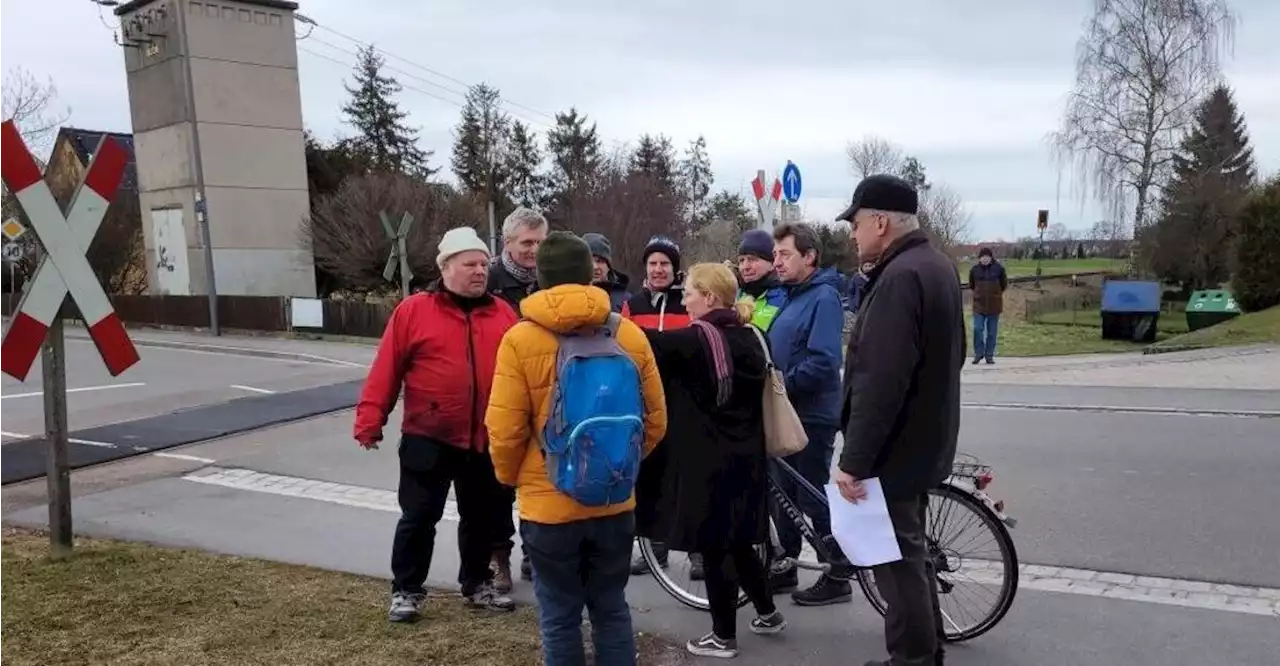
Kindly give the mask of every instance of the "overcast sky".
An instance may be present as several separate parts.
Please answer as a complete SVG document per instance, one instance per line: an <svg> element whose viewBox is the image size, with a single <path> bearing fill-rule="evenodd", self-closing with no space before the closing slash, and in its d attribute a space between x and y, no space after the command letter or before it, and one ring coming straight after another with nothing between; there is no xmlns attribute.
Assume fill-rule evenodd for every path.
<svg viewBox="0 0 1280 666"><path fill-rule="evenodd" d="M512 115L545 131L554 112L575 106L597 122L608 147L634 141L643 132L668 134L680 148L700 133L707 138L718 187L744 191L759 167L775 173L789 158L803 170L805 216L827 220L842 208L855 185L843 155L846 142L869 133L887 137L922 159L932 179L958 189L972 212L976 239L1010 238L1031 233L1037 208L1053 208L1053 221L1084 230L1098 217L1096 206L1080 203L1069 174L1059 178L1044 139L1056 127L1073 75L1076 42L1093 0L900 0L882 4L845 0L647 0L641 3L618 0L432 0L303 0L299 10L322 25L406 59L388 62L414 76L396 73L409 86L400 97L436 166L446 167L461 97L462 83L486 82L501 89ZM22 65L40 78L52 77L76 127L130 131L123 60L112 40L110 11L98 12L89 0L5 0L0 18L0 60L4 69ZM1280 171L1280 39L1280 1L1233 0L1241 22L1226 73L1246 120L1263 173ZM351 64L356 44L326 29L298 42L303 113L307 126L324 138L345 132L339 113L350 68L314 54Z"/></svg>

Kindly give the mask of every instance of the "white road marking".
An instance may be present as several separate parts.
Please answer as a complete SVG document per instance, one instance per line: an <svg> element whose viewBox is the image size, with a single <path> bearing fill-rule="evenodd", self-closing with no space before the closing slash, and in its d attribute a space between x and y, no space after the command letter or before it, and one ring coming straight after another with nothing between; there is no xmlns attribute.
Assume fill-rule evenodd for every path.
<svg viewBox="0 0 1280 666"><path fill-rule="evenodd" d="M1033 403L983 403L965 402L961 405L964 409L987 410L995 410L1091 412L1144 415L1242 418L1280 418L1280 411L1270 410L1249 410L1194 408L1148 407L1130 406L1045 404Z"/></svg>
<svg viewBox="0 0 1280 666"><path fill-rule="evenodd" d="M117 445L110 443L74 438L68 438L68 442L71 443L96 447L105 448L117 448Z"/></svg>
<svg viewBox="0 0 1280 666"><path fill-rule="evenodd" d="M1216 584L1209 582L1028 564L1019 567L1019 588L1075 594L1268 616L1280 616L1280 589ZM268 474L247 469L210 467L184 476L184 480L225 488L319 501L345 506L392 513L400 513L395 491L349 485L296 477ZM1004 578L998 562L969 561L964 568L964 574L980 583L999 584ZM453 497L446 504L444 520L459 520Z"/></svg>
<svg viewBox="0 0 1280 666"><path fill-rule="evenodd" d="M273 394L277 391L244 385L234 384L229 386L231 388L251 392L265 394Z"/></svg>
<svg viewBox="0 0 1280 666"><path fill-rule="evenodd" d="M155 457L166 458L206 464L212 464L216 462L215 460L197 456L175 453L157 452L152 454Z"/></svg>
<svg viewBox="0 0 1280 666"><path fill-rule="evenodd" d="M152 456L208 464L214 464L215 460L198 456L176 453L161 452L150 453ZM68 443L104 448L119 448L117 444L77 438L68 438ZM0 430L0 435L21 440L28 439L32 436ZM147 447L131 446L131 450L142 453L150 451Z"/></svg>
<svg viewBox="0 0 1280 666"><path fill-rule="evenodd" d="M73 393L97 391L145 386L144 382L133 382L129 383L124 383L94 386L74 388L67 389L67 393ZM34 397L43 395L42 390L40 391L16 394L11 394L0 396L3 399Z"/></svg>

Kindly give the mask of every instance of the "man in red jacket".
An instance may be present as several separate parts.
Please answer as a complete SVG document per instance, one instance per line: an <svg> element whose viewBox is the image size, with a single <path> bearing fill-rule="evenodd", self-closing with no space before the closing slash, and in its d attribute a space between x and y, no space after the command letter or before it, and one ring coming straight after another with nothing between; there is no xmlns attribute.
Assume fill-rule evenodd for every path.
<svg viewBox="0 0 1280 666"><path fill-rule="evenodd" d="M509 305L487 293L489 251L473 229L464 227L449 230L440 242L437 260L442 278L430 288L401 302L390 317L357 406L354 437L365 450L377 448L388 416L402 391L404 395L398 497L402 513L395 532L392 550L393 588L388 618L393 622L411 622L420 618L437 526L443 515L451 485L455 491L459 521L457 535L461 559L459 578L462 595L470 605L494 611L512 611L515 602L495 589L489 564L491 545L503 511L512 509L498 500L504 496L493 470L484 422L500 341L519 318Z"/></svg>

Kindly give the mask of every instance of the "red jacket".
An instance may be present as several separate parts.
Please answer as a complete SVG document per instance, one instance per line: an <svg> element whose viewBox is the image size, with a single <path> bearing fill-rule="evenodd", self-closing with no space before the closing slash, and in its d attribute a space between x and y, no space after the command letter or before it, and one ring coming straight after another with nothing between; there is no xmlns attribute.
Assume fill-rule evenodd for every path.
<svg viewBox="0 0 1280 666"><path fill-rule="evenodd" d="M517 323L519 317L506 302L490 297L467 313L448 292L432 291L412 295L397 306L387 324L357 405L354 433L357 442L381 441L384 424L404 386L403 433L425 437L451 446L483 452L487 450L487 435L484 423L500 343L506 331Z"/></svg>
<svg viewBox="0 0 1280 666"><path fill-rule="evenodd" d="M647 287L642 289L622 305L620 316L630 319L641 328L662 331L683 328L690 325L691 320L682 302L683 284L676 284L663 291L655 293Z"/></svg>

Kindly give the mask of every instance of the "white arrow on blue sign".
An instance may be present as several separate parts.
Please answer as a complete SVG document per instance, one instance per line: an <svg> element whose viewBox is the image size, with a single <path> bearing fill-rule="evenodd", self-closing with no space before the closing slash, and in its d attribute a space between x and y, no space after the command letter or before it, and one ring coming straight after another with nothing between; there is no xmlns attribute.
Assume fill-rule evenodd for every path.
<svg viewBox="0 0 1280 666"><path fill-rule="evenodd" d="M782 174L783 195L787 202L793 204L797 202L801 195L802 189L802 180L800 172L797 166L789 160Z"/></svg>

